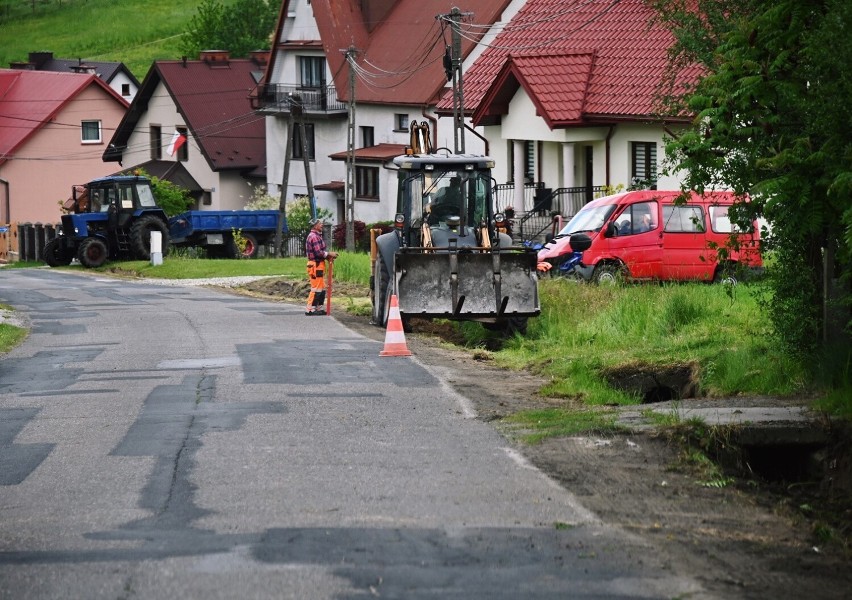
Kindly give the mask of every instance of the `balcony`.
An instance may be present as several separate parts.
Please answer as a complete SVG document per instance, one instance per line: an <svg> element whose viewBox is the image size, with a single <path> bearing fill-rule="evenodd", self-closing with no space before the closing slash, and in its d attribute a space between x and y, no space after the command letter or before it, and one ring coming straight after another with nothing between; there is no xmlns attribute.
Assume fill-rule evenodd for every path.
<svg viewBox="0 0 852 600"><path fill-rule="evenodd" d="M258 86L256 94L252 96L252 107L256 110L271 114L287 114L292 113L298 116L300 108L302 114L309 114L313 116L330 115L345 115L348 110L347 104L338 99L336 90L333 85L322 88L306 88L299 86L287 84L263 84Z"/></svg>

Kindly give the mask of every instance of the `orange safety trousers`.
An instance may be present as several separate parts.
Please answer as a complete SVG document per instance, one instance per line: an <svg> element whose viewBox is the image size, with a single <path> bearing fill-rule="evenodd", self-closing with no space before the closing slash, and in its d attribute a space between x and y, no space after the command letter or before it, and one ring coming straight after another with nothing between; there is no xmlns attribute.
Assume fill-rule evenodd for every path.
<svg viewBox="0 0 852 600"><path fill-rule="evenodd" d="M324 272L325 261L315 262L317 261L308 261L307 266L307 272L310 283L310 291L308 297L306 310L311 311L323 306L326 294Z"/></svg>

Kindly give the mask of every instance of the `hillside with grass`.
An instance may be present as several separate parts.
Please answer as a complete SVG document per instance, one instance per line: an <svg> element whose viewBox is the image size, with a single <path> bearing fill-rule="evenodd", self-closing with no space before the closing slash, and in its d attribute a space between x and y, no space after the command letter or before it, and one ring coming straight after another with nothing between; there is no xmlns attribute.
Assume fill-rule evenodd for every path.
<svg viewBox="0 0 852 600"><path fill-rule="evenodd" d="M27 61L29 52L50 51L58 58L80 58L84 60L123 62L141 82L154 60L162 59L178 59L182 56L180 40L202 0L58 0L0 0L0 29L4 41L0 45L0 67L7 68L11 62ZM222 5L231 5L235 0L221 0Z"/></svg>

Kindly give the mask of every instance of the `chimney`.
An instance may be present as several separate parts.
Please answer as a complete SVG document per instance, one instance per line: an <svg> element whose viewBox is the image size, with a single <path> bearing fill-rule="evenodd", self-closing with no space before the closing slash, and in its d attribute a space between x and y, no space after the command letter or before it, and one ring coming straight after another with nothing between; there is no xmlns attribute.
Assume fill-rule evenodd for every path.
<svg viewBox="0 0 852 600"><path fill-rule="evenodd" d="M229 52L225 50L205 50L200 52L200 60L208 64L211 68L220 67L227 67L229 63Z"/></svg>
<svg viewBox="0 0 852 600"><path fill-rule="evenodd" d="M269 56L269 51L259 50L255 50L250 53L250 57L252 61L256 64L260 66L266 66L268 62Z"/></svg>
<svg viewBox="0 0 852 600"><path fill-rule="evenodd" d="M39 51L37 52L30 52L28 56L28 61L34 65L35 70L40 70L46 62L53 59L53 51Z"/></svg>

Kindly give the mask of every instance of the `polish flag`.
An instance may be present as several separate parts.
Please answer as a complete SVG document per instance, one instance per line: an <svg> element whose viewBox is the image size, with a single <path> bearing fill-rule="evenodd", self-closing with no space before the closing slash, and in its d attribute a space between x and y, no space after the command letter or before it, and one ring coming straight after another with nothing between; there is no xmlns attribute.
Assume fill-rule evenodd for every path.
<svg viewBox="0 0 852 600"><path fill-rule="evenodd" d="M172 139L167 149L167 151L170 156L174 156L180 147L187 141L187 137L177 131L175 131Z"/></svg>

